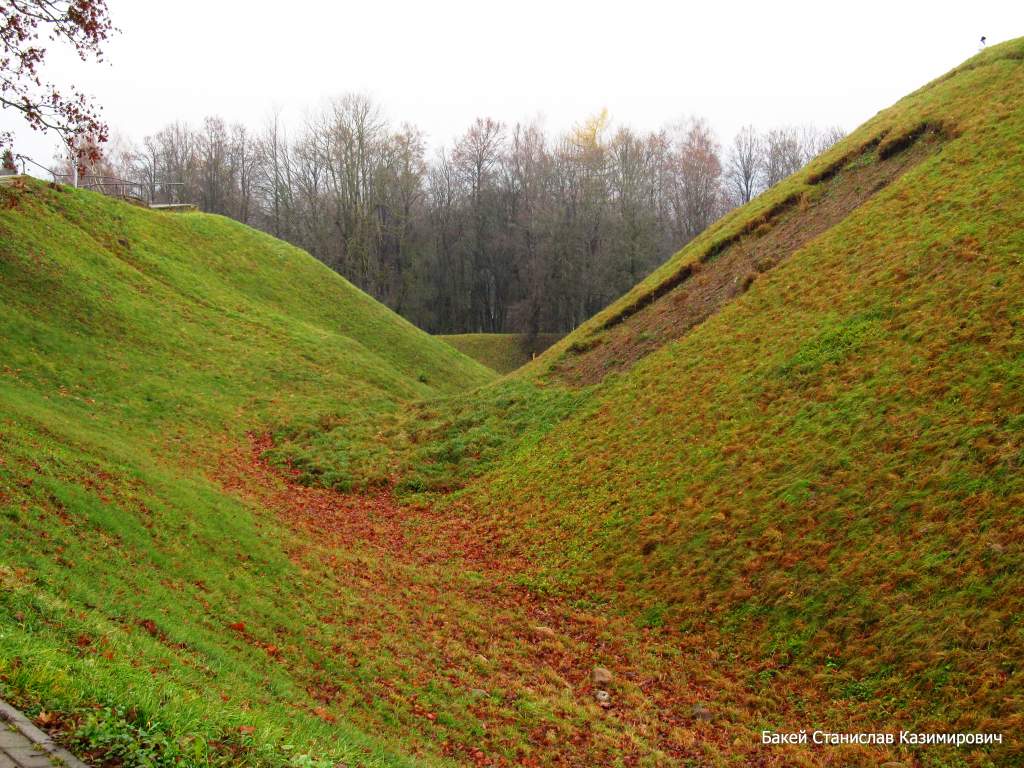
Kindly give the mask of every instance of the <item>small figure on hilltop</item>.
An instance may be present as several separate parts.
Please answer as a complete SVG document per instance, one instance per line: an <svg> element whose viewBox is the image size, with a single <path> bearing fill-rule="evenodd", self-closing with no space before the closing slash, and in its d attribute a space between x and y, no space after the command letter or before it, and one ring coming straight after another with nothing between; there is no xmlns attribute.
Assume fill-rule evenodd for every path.
<svg viewBox="0 0 1024 768"><path fill-rule="evenodd" d="M4 149L2 156L2 161L0 161L0 175L13 175L17 173L14 156L10 149Z"/></svg>
<svg viewBox="0 0 1024 768"><path fill-rule="evenodd" d="M988 39L984 35L980 37L979 50L980 51L984 50L986 46L986 40Z"/></svg>

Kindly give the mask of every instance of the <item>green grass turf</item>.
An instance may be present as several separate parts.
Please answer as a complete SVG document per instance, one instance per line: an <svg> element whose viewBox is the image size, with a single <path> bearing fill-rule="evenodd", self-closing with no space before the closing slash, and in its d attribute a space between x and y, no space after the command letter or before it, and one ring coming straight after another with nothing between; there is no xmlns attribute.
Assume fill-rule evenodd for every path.
<svg viewBox="0 0 1024 768"><path fill-rule="evenodd" d="M548 566L544 584L618 584L619 598L652 623L699 635L744 666L766 670L750 687L760 691L784 679L816 679L835 699L857 701L878 727L917 724L940 730L995 730L1007 737L996 759L923 749L917 758L925 765L1022 765L1019 661L1024 654L1024 39L994 47L879 114L802 172L713 227L640 286L524 370L538 379L576 344L599 342L601 322L769 206L806 186L810 175L884 132L890 141L923 124L940 125L950 138L941 149L752 285L750 290L680 340L663 347L626 373L606 379L583 411L559 424L531 450L517 453L471 489L469 504L517 524L515 538L535 541L535 557ZM764 724L802 728L763 711Z"/></svg>
<svg viewBox="0 0 1024 768"><path fill-rule="evenodd" d="M450 344L463 353L501 374L509 373L527 363L560 338L562 334L539 334L531 340L522 334L468 333L464 334L439 335L436 337Z"/></svg>
<svg viewBox="0 0 1024 768"><path fill-rule="evenodd" d="M291 707L296 681L224 627L239 620L270 637L275 628L300 626L314 609L281 540L288 534L209 480L222 447L283 418L345 408L390 409L399 401L449 394L492 379L495 374L407 323L295 248L219 216L151 212L91 194L29 181L26 188L0 187L0 577L0 680L5 694L30 707L70 710L80 706L115 707L83 731L86 747L125 742L127 763L158 751L167 762L247 760L272 763L293 759L281 744L322 744L336 758L359 756L370 764L406 764L353 727L333 726Z"/></svg>
<svg viewBox="0 0 1024 768"><path fill-rule="evenodd" d="M602 343L602 326L720 241L760 220L779 202L811 190L814 176L878 138L879 154L924 126L940 128L943 146L792 256L691 332L569 400L553 424L522 424L463 491L446 500L504 528L509 548L527 553L539 569L522 577L535 590L634 616L638 626L716 650L704 663L727 667L743 677L749 698L744 704L723 691L749 728L799 729L827 719L828 706L853 708L870 728L1001 732L1003 745L973 752L930 747L901 756L923 765L1022 765L1019 660L1024 654L1024 238L1024 39L987 50L879 114L801 172L722 219L631 292L512 376L524 397L551 400L566 386L556 370L578 350ZM456 398L501 422L503 383ZM799 720L760 698L791 684L806 687ZM421 458L449 438L426 429L413 441ZM748 758L743 737L728 752L739 763ZM320 441L318 462L333 463ZM871 764L862 754L844 764ZM418 434L411 419L400 433ZM423 474L421 460L405 476Z"/></svg>

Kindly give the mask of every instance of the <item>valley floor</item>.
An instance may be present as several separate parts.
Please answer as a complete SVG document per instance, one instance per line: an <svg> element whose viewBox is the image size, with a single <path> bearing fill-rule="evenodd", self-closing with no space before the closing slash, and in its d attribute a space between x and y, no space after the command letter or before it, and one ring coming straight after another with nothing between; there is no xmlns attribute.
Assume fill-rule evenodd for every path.
<svg viewBox="0 0 1024 768"><path fill-rule="evenodd" d="M240 642L262 644L270 662L288 667L290 676L303 680L315 701L314 714L330 722L343 718L373 733L386 726L415 757L437 750L465 765L612 765L635 766L740 764L751 765L872 765L889 755L874 749L833 747L819 752L761 745L757 728L766 712L815 727L829 720L848 729L859 717L849 708L822 710L828 698L808 679L785 677L729 654L712 638L680 633L619 612L613 591L546 597L529 583L534 566L467 508L398 504L389 489L354 494L308 487L274 470L260 456L271 446L269 437L252 437L249 446L227 446L213 479L248 503L269 509L305 541L287 553L323 610L319 626L308 627L304 638L282 637L280 645L268 646L247 636L245 626L236 627ZM344 662L328 672L318 664L305 666L303 642ZM611 682L598 682L603 668L611 673Z"/></svg>

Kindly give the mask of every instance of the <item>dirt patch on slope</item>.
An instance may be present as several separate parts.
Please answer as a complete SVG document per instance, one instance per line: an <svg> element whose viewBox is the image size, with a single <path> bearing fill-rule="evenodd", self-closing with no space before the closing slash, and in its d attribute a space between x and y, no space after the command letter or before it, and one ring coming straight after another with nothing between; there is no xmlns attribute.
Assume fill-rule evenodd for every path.
<svg viewBox="0 0 1024 768"><path fill-rule="evenodd" d="M937 149L943 132L934 126L924 125L901 137L878 137L850 156L844 157L809 179L810 183L802 192L789 196L735 235L711 245L696 263L684 265L676 274L608 319L595 334L572 345L552 369L555 373L571 385L593 384L613 372L627 370L639 360L669 342L677 340L747 290L758 278L814 239L841 222L858 207Z"/></svg>

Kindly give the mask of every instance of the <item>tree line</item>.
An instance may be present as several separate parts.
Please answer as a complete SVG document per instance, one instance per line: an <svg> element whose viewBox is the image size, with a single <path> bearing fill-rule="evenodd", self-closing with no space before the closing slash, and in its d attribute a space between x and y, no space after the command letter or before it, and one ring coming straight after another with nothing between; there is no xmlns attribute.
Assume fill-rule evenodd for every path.
<svg viewBox="0 0 1024 768"><path fill-rule="evenodd" d="M453 144L429 156L424 134L410 123L392 124L370 98L352 93L326 104L291 137L277 114L257 130L210 116L198 128L175 122L137 144L117 139L90 173L122 177L142 185L153 200L195 202L202 210L229 216L298 245L419 326L431 332L564 332L572 329L634 285L727 210L749 200L794 171L843 135L838 129L778 128L761 133L747 126L723 149L705 120L692 118L658 131L641 133L623 125L614 129L605 111L554 137L537 122L506 125L488 118L477 119Z"/></svg>

